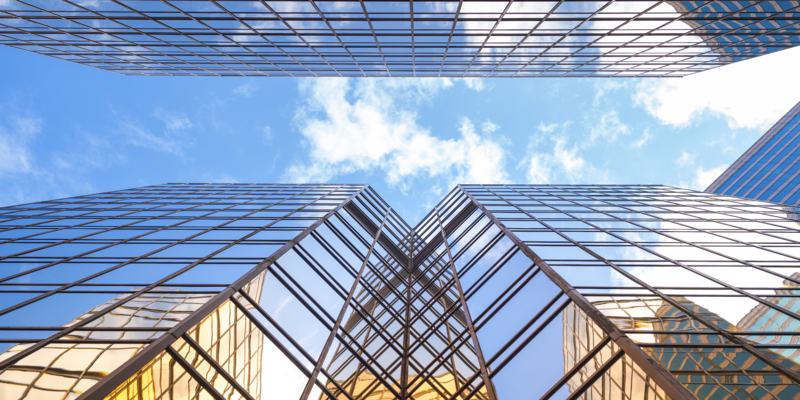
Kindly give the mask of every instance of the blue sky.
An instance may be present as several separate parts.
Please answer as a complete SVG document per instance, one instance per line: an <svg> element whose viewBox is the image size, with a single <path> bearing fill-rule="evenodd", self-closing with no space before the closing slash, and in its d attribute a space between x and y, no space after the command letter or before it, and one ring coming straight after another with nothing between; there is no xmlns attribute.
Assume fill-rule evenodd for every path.
<svg viewBox="0 0 800 400"><path fill-rule="evenodd" d="M129 77L0 46L0 206L168 182L328 182L369 183L413 225L457 183L658 183L702 190L800 99L800 83L796 72L800 67L800 48L791 49L679 79L367 79L211 78Z"/></svg>

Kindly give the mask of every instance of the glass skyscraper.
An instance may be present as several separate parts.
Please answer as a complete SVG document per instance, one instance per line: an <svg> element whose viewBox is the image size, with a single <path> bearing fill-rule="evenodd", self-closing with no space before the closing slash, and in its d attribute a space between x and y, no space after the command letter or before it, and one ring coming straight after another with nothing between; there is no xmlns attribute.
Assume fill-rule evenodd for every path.
<svg viewBox="0 0 800 400"><path fill-rule="evenodd" d="M798 103L741 156L719 177L707 188L706 192L721 194L794 206L800 206L800 103Z"/></svg>
<svg viewBox="0 0 800 400"><path fill-rule="evenodd" d="M799 0L636 1L591 0L583 1L491 1L453 0L437 2L363 1L226 0L206 1L99 0L89 1L51 0L0 0L0 44L119 73L133 75L232 76L363 76L467 77L606 76L683 76L800 44Z"/></svg>
<svg viewBox="0 0 800 400"><path fill-rule="evenodd" d="M111 400L268 399L426 399L800 399L800 229L794 207L655 185L459 185L412 228L368 185L213 184L175 183L0 208L0 399L107 399Z"/></svg>

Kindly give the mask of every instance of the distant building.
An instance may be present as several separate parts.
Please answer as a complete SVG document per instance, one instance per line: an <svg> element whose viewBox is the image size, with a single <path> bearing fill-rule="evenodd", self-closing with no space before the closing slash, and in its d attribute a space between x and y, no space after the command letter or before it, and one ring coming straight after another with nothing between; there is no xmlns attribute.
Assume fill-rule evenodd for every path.
<svg viewBox="0 0 800 400"><path fill-rule="evenodd" d="M770 129L705 190L707 192L795 206L800 205L800 103L798 103Z"/></svg>
<svg viewBox="0 0 800 400"><path fill-rule="evenodd" d="M797 0L763 1L599 1L451 1L435 2L340 1L214 1L138 2L54 0L34 5L22 0L0 1L0 44L127 75L233 76L475 77L683 76L799 45Z"/></svg>

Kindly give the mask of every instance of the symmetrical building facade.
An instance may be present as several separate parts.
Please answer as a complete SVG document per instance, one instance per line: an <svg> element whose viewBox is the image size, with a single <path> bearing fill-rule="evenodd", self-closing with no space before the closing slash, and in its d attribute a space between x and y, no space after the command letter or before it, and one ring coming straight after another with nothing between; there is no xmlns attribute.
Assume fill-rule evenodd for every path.
<svg viewBox="0 0 800 400"><path fill-rule="evenodd" d="M800 3L796 0L768 0L616 1L612 0L496 1L451 0L438 2L356 1L235 0L193 1L111 0L77 1L3 0L0 4L0 44L115 72L133 75L239 76L372 76L459 77L614 76L682 76L800 44Z"/></svg>
<svg viewBox="0 0 800 400"><path fill-rule="evenodd" d="M800 205L800 103L798 103L770 129L705 190L708 192L795 206Z"/></svg>
<svg viewBox="0 0 800 400"><path fill-rule="evenodd" d="M188 400L193 399L415 399L795 399L800 398L800 290L800 227L792 207L662 186L459 185L413 229L367 185L167 184L1 208L0 222L0 399Z"/></svg>

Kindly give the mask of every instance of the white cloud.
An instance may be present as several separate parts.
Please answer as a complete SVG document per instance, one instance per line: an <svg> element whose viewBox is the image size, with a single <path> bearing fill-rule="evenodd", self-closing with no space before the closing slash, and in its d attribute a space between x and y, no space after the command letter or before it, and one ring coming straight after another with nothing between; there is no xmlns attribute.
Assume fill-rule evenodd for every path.
<svg viewBox="0 0 800 400"><path fill-rule="evenodd" d="M547 125L540 123L537 134L532 136L528 149L528 155L519 166L525 168L527 183L539 184L552 183L576 183L583 182L600 183L608 181L608 173L595 167L581 156L579 147L574 144L570 145L566 132L571 123L567 122L562 124L553 124ZM549 139L553 144L552 148L546 147L549 142L544 139Z"/></svg>
<svg viewBox="0 0 800 400"><path fill-rule="evenodd" d="M30 148L30 142L41 132L42 122L39 118L12 113L4 121L0 121L0 176L16 173L30 173L34 171L34 157Z"/></svg>
<svg viewBox="0 0 800 400"><path fill-rule="evenodd" d="M181 113L171 113L160 109L156 109L153 116L163 122L165 126L163 133L154 133L146 126L124 115L119 115L116 121L118 126L118 133L125 137L127 142L132 145L158 151L175 154L183 157L185 148L193 143L190 136L186 133L194 126L187 116Z"/></svg>
<svg viewBox="0 0 800 400"><path fill-rule="evenodd" d="M682 151L681 156L676 159L675 161L679 166L683 166L683 167L687 166L695 164L694 163L696 158L696 154L691 154L685 151Z"/></svg>
<svg viewBox="0 0 800 400"><path fill-rule="evenodd" d="M693 120L706 113L727 118L728 126L736 128L765 129L775 122L797 103L800 90L800 79L797 79L800 66L800 47L797 47L739 62L679 79L648 79L639 81L634 97L635 101L663 123L679 127L689 125Z"/></svg>
<svg viewBox="0 0 800 400"><path fill-rule="evenodd" d="M158 108L154 113L155 117L163 121L167 130L175 131L176 130L184 130L189 129L193 127L192 123L185 114L170 113Z"/></svg>
<svg viewBox="0 0 800 400"><path fill-rule="evenodd" d="M705 190L712 183L726 170L728 166L726 163L717 167L706 170L701 167L697 168L696 176L691 187L697 190Z"/></svg>
<svg viewBox="0 0 800 400"><path fill-rule="evenodd" d="M407 188L410 179L420 177L435 177L444 179L452 185L458 183L491 183L506 182L508 178L504 166L506 156L500 139L477 133L473 124L468 118L462 118L458 124L459 137L447 139L440 138L418 124L415 106L429 101L441 90L453 86L453 80L437 79L395 79L350 80L346 79L311 79L301 81L301 93L305 96L306 105L296 112L295 121L309 151L309 163L292 165L286 172L287 179L294 181L326 181L338 175L361 171L381 171L389 184Z"/></svg>
<svg viewBox="0 0 800 400"><path fill-rule="evenodd" d="M483 91L485 87L483 79L479 78L459 78L456 80L463 82L467 88L471 89L477 92Z"/></svg>
<svg viewBox="0 0 800 400"><path fill-rule="evenodd" d="M595 97L593 103L594 107L595 106L599 105L601 99L606 93L615 92L623 88L627 88L629 84L629 80L615 79L596 79L594 83L595 90Z"/></svg>
<svg viewBox="0 0 800 400"><path fill-rule="evenodd" d="M486 120L481 126L481 131L484 133L489 134L494 132L500 129L500 126L497 125L493 123L490 120Z"/></svg>
<svg viewBox="0 0 800 400"><path fill-rule="evenodd" d="M602 115L598 120L597 120L589 124L589 140L584 143L584 148L593 145L598 139L602 139L606 143L612 143L616 141L619 135L628 135L631 133L627 125L621 122L617 113L614 109Z"/></svg>
<svg viewBox="0 0 800 400"><path fill-rule="evenodd" d="M640 148L645 144L651 140L653 136L648 129L645 129L645 130L642 136L639 140L637 140L632 143L633 147Z"/></svg>
<svg viewBox="0 0 800 400"><path fill-rule="evenodd" d="M249 98L253 96L254 92L258 89L258 86L253 84L252 82L248 82L244 84L234 89L233 88L233 93L237 94L242 95Z"/></svg>

